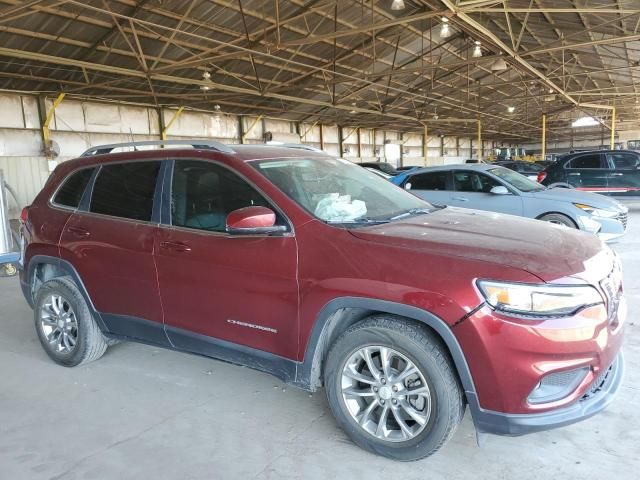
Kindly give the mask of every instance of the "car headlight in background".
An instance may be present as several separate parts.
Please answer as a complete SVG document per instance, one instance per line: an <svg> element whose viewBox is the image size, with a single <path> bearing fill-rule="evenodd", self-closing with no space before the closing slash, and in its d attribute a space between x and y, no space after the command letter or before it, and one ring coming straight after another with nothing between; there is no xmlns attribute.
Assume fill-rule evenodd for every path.
<svg viewBox="0 0 640 480"><path fill-rule="evenodd" d="M507 313L538 316L551 316L570 315L587 306L603 304L603 299L599 292L591 286L561 286L526 284L515 284L482 280L478 280L477 284L487 303L495 309Z"/></svg>
<svg viewBox="0 0 640 480"><path fill-rule="evenodd" d="M606 218L613 218L619 215L620 212L613 210L609 210L601 209L584 204L574 203L575 206L585 212L590 214L594 216Z"/></svg>

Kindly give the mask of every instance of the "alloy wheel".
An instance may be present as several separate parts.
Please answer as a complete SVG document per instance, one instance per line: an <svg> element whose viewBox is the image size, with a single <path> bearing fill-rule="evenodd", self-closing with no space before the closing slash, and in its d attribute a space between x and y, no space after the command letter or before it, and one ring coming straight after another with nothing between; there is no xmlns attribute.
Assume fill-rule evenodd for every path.
<svg viewBox="0 0 640 480"><path fill-rule="evenodd" d="M401 442L409 440L420 434L426 427L431 416L432 402L431 392L423 374L417 366L403 354L391 348L383 346L366 346L355 351L344 365L341 378L341 391L344 402L352 418L363 430L381 440L392 442Z"/></svg>
<svg viewBox="0 0 640 480"><path fill-rule="evenodd" d="M75 349L78 339L78 325L75 313L69 302L60 295L56 294L51 294L46 297L40 309L39 316L40 327L47 342L54 352L67 354L71 353Z"/></svg>

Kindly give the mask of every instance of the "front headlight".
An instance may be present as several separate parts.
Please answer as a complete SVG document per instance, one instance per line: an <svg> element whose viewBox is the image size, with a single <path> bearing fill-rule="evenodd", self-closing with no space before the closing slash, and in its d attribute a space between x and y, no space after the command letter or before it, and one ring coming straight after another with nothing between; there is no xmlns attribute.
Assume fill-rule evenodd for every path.
<svg viewBox="0 0 640 480"><path fill-rule="evenodd" d="M585 212L590 214L594 216L606 218L613 218L619 215L620 212L613 210L608 210L600 209L584 204L574 203L575 206Z"/></svg>
<svg viewBox="0 0 640 480"><path fill-rule="evenodd" d="M479 280L477 284L482 294L489 305L497 310L509 313L538 316L551 316L570 315L587 306L604 303L602 297L596 289L590 286L559 286L528 284L516 284Z"/></svg>

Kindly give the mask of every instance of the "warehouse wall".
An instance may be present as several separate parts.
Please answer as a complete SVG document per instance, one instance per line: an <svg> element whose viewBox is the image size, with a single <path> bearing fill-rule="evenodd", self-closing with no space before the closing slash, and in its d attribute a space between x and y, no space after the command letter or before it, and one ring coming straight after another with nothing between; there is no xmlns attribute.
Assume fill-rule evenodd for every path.
<svg viewBox="0 0 640 480"><path fill-rule="evenodd" d="M381 160L400 165L434 165L459 162L476 154L475 149L471 152L472 141L466 138L427 136L427 162L424 156L424 136L420 133L406 133L377 129L342 127L342 150L340 146L340 129L337 125L299 124L291 121L253 116L238 116L219 113L184 111L172 122L177 110L168 108L161 111L149 107L65 99L55 110L50 124L51 138L60 146L60 155L52 160L43 156L41 117L52 108L53 98L46 98L40 108L38 96L22 94L0 93L0 167L9 183L17 191L20 205L12 206L12 216L18 215L19 207L29 204L42 186L49 174L58 163L77 156L93 145L161 139L161 114L164 125L171 124L167 134L169 139L208 138L229 144L248 143L263 143L263 135L268 131L285 141L296 141L322 148L331 155L340 155L355 162Z"/></svg>

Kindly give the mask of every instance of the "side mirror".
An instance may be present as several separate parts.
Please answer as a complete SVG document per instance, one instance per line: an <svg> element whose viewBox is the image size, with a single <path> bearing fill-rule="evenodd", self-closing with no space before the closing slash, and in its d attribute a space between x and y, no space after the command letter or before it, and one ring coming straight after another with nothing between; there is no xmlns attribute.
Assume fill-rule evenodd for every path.
<svg viewBox="0 0 640 480"><path fill-rule="evenodd" d="M509 195L510 193L508 189L504 186L494 186L490 191L490 193L498 195Z"/></svg>
<svg viewBox="0 0 640 480"><path fill-rule="evenodd" d="M275 225L276 219L276 214L269 208L258 206L252 206L239 209L233 211L227 216L226 227L226 232L238 235L267 234L287 231L285 226Z"/></svg>

